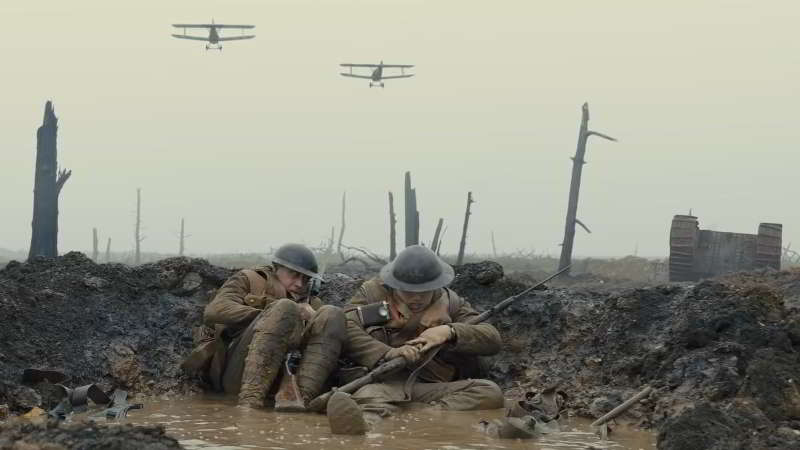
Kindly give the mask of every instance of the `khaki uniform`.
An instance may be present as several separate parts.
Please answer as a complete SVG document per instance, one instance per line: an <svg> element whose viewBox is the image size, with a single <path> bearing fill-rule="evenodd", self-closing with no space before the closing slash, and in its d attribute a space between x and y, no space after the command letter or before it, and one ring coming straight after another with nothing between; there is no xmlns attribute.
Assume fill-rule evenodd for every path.
<svg viewBox="0 0 800 450"><path fill-rule="evenodd" d="M417 380L412 384L405 386L410 373L409 369L383 382L367 385L355 392L352 397L366 411L386 416L396 409L396 404L409 401L433 404L452 410L471 410L499 408L503 406L502 390L492 381L472 378L478 373L479 362L477 357L496 354L501 348L501 338L495 327L487 323L472 325L463 322L478 314L470 305L453 291L446 288L436 290L431 303L424 311L414 314L393 294L393 290L376 278L364 283L346 307L347 327L347 340L343 351L347 358L370 369L382 362L385 355L392 347L398 347L421 334L425 329L450 323L456 335L455 341L447 344L419 373ZM391 322L383 326L364 327L355 309L359 306L383 301L389 302Z"/></svg>
<svg viewBox="0 0 800 450"><path fill-rule="evenodd" d="M272 266L239 271L228 279L205 308L204 317L207 333L183 364L184 368L200 370L217 390L239 395L241 400L249 400L253 403L263 403L268 393L278 386L273 382L288 350L301 349L303 354L297 373L298 386L306 401L319 395L327 378L335 368L345 335L345 323L343 311L339 308L323 304L319 298L314 297L308 302L316 312L306 323L301 319L299 303L292 299L276 277Z"/></svg>

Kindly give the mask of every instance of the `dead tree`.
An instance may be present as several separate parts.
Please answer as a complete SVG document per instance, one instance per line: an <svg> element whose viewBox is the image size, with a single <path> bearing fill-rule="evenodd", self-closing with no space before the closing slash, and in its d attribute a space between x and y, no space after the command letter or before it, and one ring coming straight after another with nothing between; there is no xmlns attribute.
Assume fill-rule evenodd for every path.
<svg viewBox="0 0 800 450"><path fill-rule="evenodd" d="M405 241L406 247L419 244L419 212L417 208L417 201L416 190L411 187L411 177L410 172L405 172Z"/></svg>
<svg viewBox="0 0 800 450"><path fill-rule="evenodd" d="M465 250L467 233L468 229L469 218L471 214L471 204L475 202L473 201L471 190L468 194L465 216L462 234L456 265L461 265L463 262L464 254Z"/></svg>
<svg viewBox="0 0 800 450"><path fill-rule="evenodd" d="M563 269L571 264L576 224L581 225L587 232L591 232L577 217L577 211L582 169L583 165L587 163L584 158L586 150L587 139L591 136L597 136L612 141L616 141L616 139L601 133L588 130L589 112L589 108L588 103L584 103L582 109L582 118L580 126L576 155L572 158L573 165L565 227L565 231L559 265L559 270Z"/></svg>
<svg viewBox="0 0 800 450"><path fill-rule="evenodd" d="M92 260L96 262L98 262L98 257L99 253L98 248L98 237L97 228L93 228L93 245Z"/></svg>
<svg viewBox="0 0 800 450"><path fill-rule="evenodd" d="M54 258L58 255L57 245L58 225L58 201L59 195L64 185L71 176L71 171L64 169L58 171L57 156L57 121L52 104L49 100L45 106L43 124L37 129L37 143L34 188L34 197L31 242L28 259L38 256L42 256Z"/></svg>
<svg viewBox="0 0 800 450"><path fill-rule="evenodd" d="M443 223L443 218L440 218L438 221L433 238L431 242L431 249L435 254L438 250L438 248L440 241L440 236Z"/></svg>
<svg viewBox="0 0 800 450"><path fill-rule="evenodd" d="M344 192L342 198L341 224L337 246L337 252L342 260L346 259L342 251L342 243L345 230L346 197L346 192Z"/></svg>
<svg viewBox="0 0 800 450"><path fill-rule="evenodd" d="M497 257L497 252L495 240L495 236L493 230L491 233L491 242L492 246L493 256L496 260Z"/></svg>
<svg viewBox="0 0 800 450"><path fill-rule="evenodd" d="M184 255L185 247L185 239L189 237L190 237L190 235L186 235L185 232L185 222L184 218L181 218L180 238L179 249L179 256L183 256Z"/></svg>
<svg viewBox="0 0 800 450"><path fill-rule="evenodd" d="M108 263L110 262L110 256L111 242L111 238L109 237L107 241L106 249L105 254L105 262Z"/></svg>
<svg viewBox="0 0 800 450"><path fill-rule="evenodd" d="M442 242L448 228L449 227L445 226L442 231L437 244L436 250L435 252L437 256L440 255L441 248L442 246Z"/></svg>
<svg viewBox="0 0 800 450"><path fill-rule="evenodd" d="M391 261L395 259L396 255L396 217L394 209L393 200L393 195L391 191L388 192L389 206L390 232L390 253L389 260Z"/></svg>
<svg viewBox="0 0 800 450"><path fill-rule="evenodd" d="M144 240L144 236L141 235L141 197L140 193L141 189L137 187L137 200L136 217L134 237L135 243L135 247L134 264L140 264L140 243Z"/></svg>

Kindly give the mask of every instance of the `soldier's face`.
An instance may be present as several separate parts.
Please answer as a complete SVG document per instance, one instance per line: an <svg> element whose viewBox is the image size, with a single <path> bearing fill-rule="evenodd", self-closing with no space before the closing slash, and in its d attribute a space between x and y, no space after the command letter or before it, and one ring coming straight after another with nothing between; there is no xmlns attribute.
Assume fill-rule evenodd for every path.
<svg viewBox="0 0 800 450"><path fill-rule="evenodd" d="M423 311L431 302L433 297L434 291L413 292L398 290L396 292L397 296L411 311L415 313Z"/></svg>
<svg viewBox="0 0 800 450"><path fill-rule="evenodd" d="M305 294L308 281L308 276L287 268L285 267L278 267L275 273L280 283L288 292L297 296Z"/></svg>

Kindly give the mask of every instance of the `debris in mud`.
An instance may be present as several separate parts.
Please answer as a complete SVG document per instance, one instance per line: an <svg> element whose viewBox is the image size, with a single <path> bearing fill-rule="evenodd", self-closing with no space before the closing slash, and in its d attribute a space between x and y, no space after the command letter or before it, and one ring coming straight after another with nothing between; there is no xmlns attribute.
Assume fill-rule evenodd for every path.
<svg viewBox="0 0 800 450"><path fill-rule="evenodd" d="M166 435L165 430L162 426L135 426L131 425L103 426L90 423L66 424L53 421L41 424L35 424L20 421L12 424L0 425L0 450L52 450L81 449L134 450L159 450L178 449L182 448L176 439Z"/></svg>

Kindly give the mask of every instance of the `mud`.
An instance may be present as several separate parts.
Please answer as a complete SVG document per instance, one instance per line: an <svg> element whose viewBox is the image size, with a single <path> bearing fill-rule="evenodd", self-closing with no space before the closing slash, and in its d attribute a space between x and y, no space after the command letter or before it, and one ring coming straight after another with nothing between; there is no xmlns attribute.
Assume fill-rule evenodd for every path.
<svg viewBox="0 0 800 450"><path fill-rule="evenodd" d="M44 424L35 424L22 422L9 425L0 425L0 450L56 450L77 449L86 450L93 449L116 450L165 450L182 448L176 439L166 435L164 426L142 426L124 425L108 427L91 424L75 424L65 425L52 421Z"/></svg>
<svg viewBox="0 0 800 450"><path fill-rule="evenodd" d="M655 391L617 420L659 430L659 448L723 448L734 440L741 448L800 447L800 393L797 382L800 371L800 272L759 272L727 276L694 284L670 284L648 287L625 287L593 282L590 277L552 283L551 290L538 291L492 320L504 336L504 352L488 361L489 376L503 386L510 397L526 389L540 389L555 384L569 394L569 414L594 419L650 384ZM68 387L95 382L106 390L119 387L146 395L198 393L198 385L179 371L178 362L192 347L192 327L199 324L209 291L219 286L233 271L215 267L200 259L174 258L136 267L95 264L80 253L70 253L55 260L38 259L30 263L13 262L0 272L0 368L0 404L7 404L16 415L36 406L49 409L60 395L46 383L21 384L21 371L28 367L58 369L69 376ZM502 267L492 262L459 266L452 287L481 311L530 285L533 280L502 276ZM370 273L330 274L322 295L330 304L341 304ZM696 434L700 426L711 431Z"/></svg>

